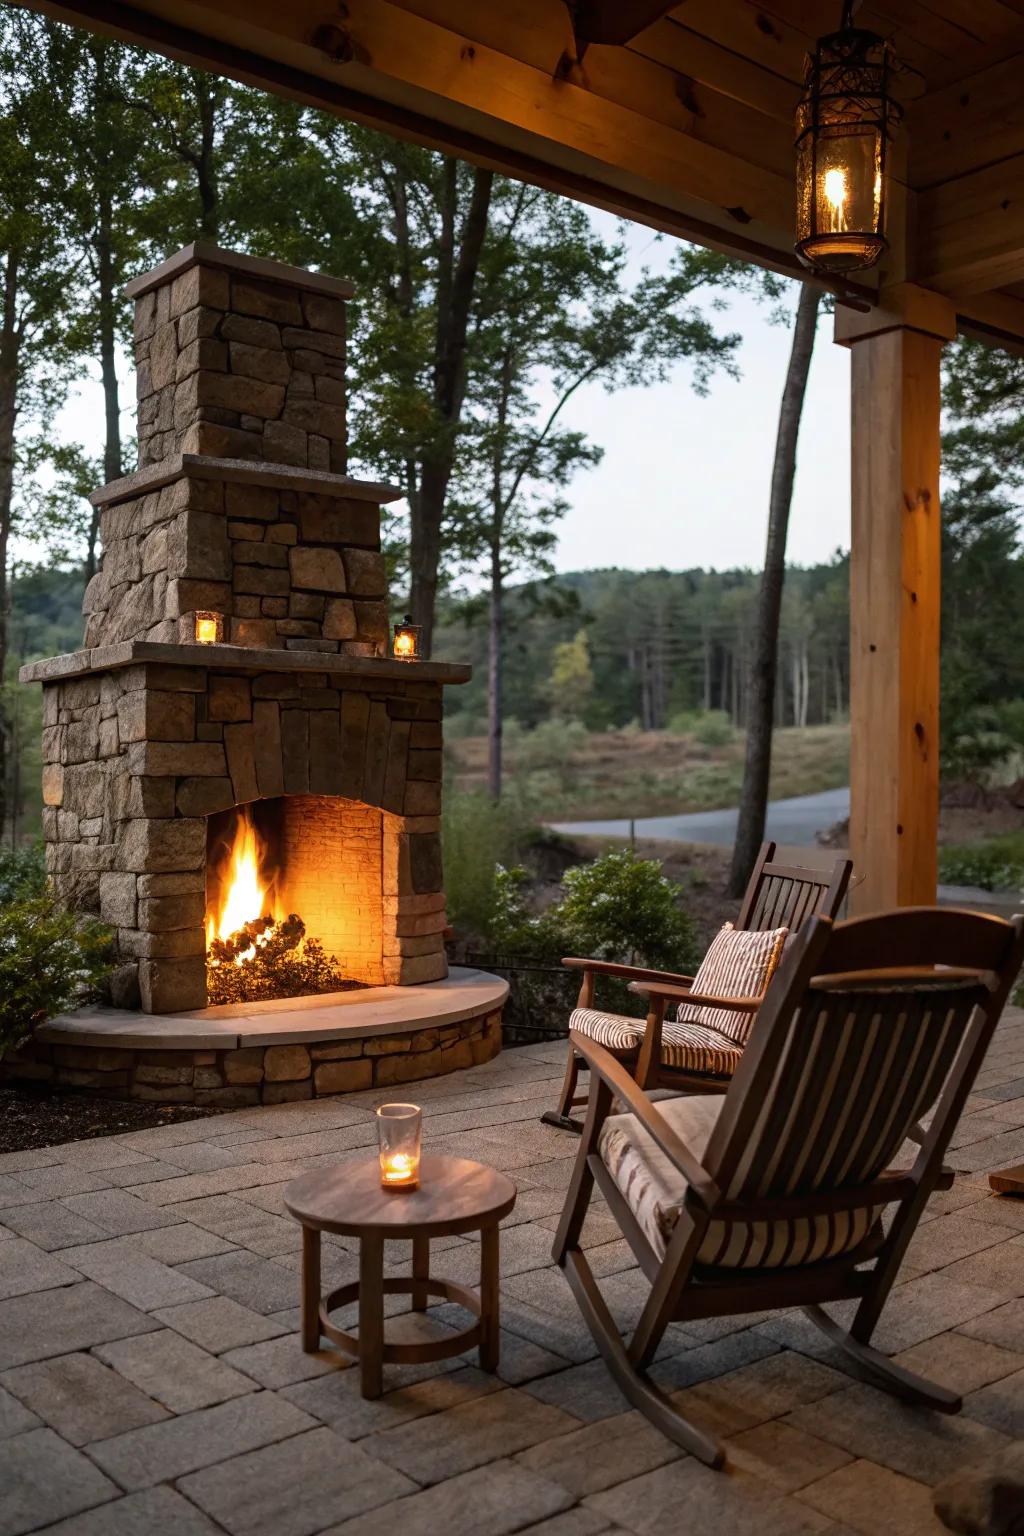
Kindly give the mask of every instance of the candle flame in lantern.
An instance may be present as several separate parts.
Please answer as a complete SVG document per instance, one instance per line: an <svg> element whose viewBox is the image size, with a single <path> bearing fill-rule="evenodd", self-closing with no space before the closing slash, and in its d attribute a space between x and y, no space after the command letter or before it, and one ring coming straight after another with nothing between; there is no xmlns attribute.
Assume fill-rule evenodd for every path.
<svg viewBox="0 0 1024 1536"><path fill-rule="evenodd" d="M832 168L825 172L823 183L823 194L830 207L830 232L835 233L845 232L847 228L845 207L847 198L847 186L845 172L840 168Z"/></svg>
<svg viewBox="0 0 1024 1536"><path fill-rule="evenodd" d="M233 840L225 874L221 881L218 911L209 910L207 917L207 942L217 939L227 940L247 923L265 915L268 909L268 889L260 878L260 849L258 835L249 810L245 808L237 813ZM247 957L239 956L236 963Z"/></svg>
<svg viewBox="0 0 1024 1536"><path fill-rule="evenodd" d="M400 631L395 635L394 646L394 654L400 658L410 657L414 654L415 644L414 636L406 631Z"/></svg>

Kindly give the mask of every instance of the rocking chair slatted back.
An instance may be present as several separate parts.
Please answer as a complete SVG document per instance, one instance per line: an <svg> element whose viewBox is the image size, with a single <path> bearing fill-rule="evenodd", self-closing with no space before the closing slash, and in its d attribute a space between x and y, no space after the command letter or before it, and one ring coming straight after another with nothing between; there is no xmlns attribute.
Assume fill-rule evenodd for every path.
<svg viewBox="0 0 1024 1536"><path fill-rule="evenodd" d="M846 895L852 868L849 859L837 859L830 868L818 870L801 866L790 866L775 862L776 843L767 841L762 847L744 898L737 922L738 929L749 931L766 931L785 926L795 934L810 917L819 914L836 918Z"/></svg>

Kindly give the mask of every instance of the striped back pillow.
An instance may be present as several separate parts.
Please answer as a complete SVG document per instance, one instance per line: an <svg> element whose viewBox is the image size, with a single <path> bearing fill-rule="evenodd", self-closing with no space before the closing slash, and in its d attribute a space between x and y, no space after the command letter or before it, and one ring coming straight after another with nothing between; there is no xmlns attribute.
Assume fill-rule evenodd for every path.
<svg viewBox="0 0 1024 1536"><path fill-rule="evenodd" d="M786 927L760 932L737 930L732 923L726 923L712 942L695 976L692 989L695 994L736 997L759 997L763 995L778 965L789 931ZM677 1014L678 1023L694 1023L715 1029L741 1045L746 1043L755 1015L680 1002Z"/></svg>

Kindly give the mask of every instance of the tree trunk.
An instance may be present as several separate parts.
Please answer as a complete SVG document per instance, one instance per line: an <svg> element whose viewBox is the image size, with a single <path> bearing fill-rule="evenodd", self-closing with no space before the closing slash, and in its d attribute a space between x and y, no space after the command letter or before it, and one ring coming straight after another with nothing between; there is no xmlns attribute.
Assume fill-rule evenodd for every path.
<svg viewBox="0 0 1024 1536"><path fill-rule="evenodd" d="M503 646L504 632L503 573L499 546L494 544L491 553L491 573L488 642L488 789L491 799L497 802L501 797L503 770Z"/></svg>
<svg viewBox="0 0 1024 1536"><path fill-rule="evenodd" d="M0 836L7 822L8 800L9 729L5 684L8 655L9 609L8 556L13 510L15 431L18 403L19 361L20 339L17 318L18 262L16 252L8 251L3 274L2 315L0 322Z"/></svg>
<svg viewBox="0 0 1024 1536"><path fill-rule="evenodd" d="M116 374L116 283L112 247L112 231L113 217L109 189L101 183L98 199L95 245L97 268L99 349L105 420L104 461L104 479L107 484L121 476L123 469L118 381ZM94 507L90 523L86 564L86 581L95 574L97 562L98 510Z"/></svg>
<svg viewBox="0 0 1024 1536"><path fill-rule="evenodd" d="M196 92L200 127L200 146L195 165L201 210L200 237L216 242L219 237L219 208L220 200L215 161L217 109L222 88L220 82L195 72L192 76Z"/></svg>
<svg viewBox="0 0 1024 1536"><path fill-rule="evenodd" d="M772 477L764 573L759 594L747 714L746 758L736 839L729 881L729 894L742 896L764 836L771 764L772 718L778 655L778 630L784 581L787 532L795 473L798 436L815 335L821 290L805 283L801 290L795 322L792 347L781 404Z"/></svg>
<svg viewBox="0 0 1024 1536"><path fill-rule="evenodd" d="M470 315L481 253L488 226L493 172L476 168L457 259L455 255L455 218L457 210L457 164L449 158L445 165L445 184L439 259L438 306L433 377L432 401L439 428L437 437L423 463L417 505L412 510L410 549L411 584L410 603L413 620L421 626L424 655L431 653L441 549L441 531L447 494L455 460L456 441L465 391L465 349Z"/></svg>

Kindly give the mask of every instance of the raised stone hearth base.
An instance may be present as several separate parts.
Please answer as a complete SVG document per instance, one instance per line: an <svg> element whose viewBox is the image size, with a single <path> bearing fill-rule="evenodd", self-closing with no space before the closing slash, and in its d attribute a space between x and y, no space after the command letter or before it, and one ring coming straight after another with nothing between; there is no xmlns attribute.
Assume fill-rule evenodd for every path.
<svg viewBox="0 0 1024 1536"><path fill-rule="evenodd" d="M153 1016L112 1009L88 1009L56 1019L40 1028L31 1042L0 1064L0 1078L37 1081L117 1098L228 1107L278 1103L401 1084L490 1061L501 1049L501 1015L508 988L502 979L484 972L454 967L446 980L419 986L368 988L359 992L202 1010L174 1016Z"/></svg>

